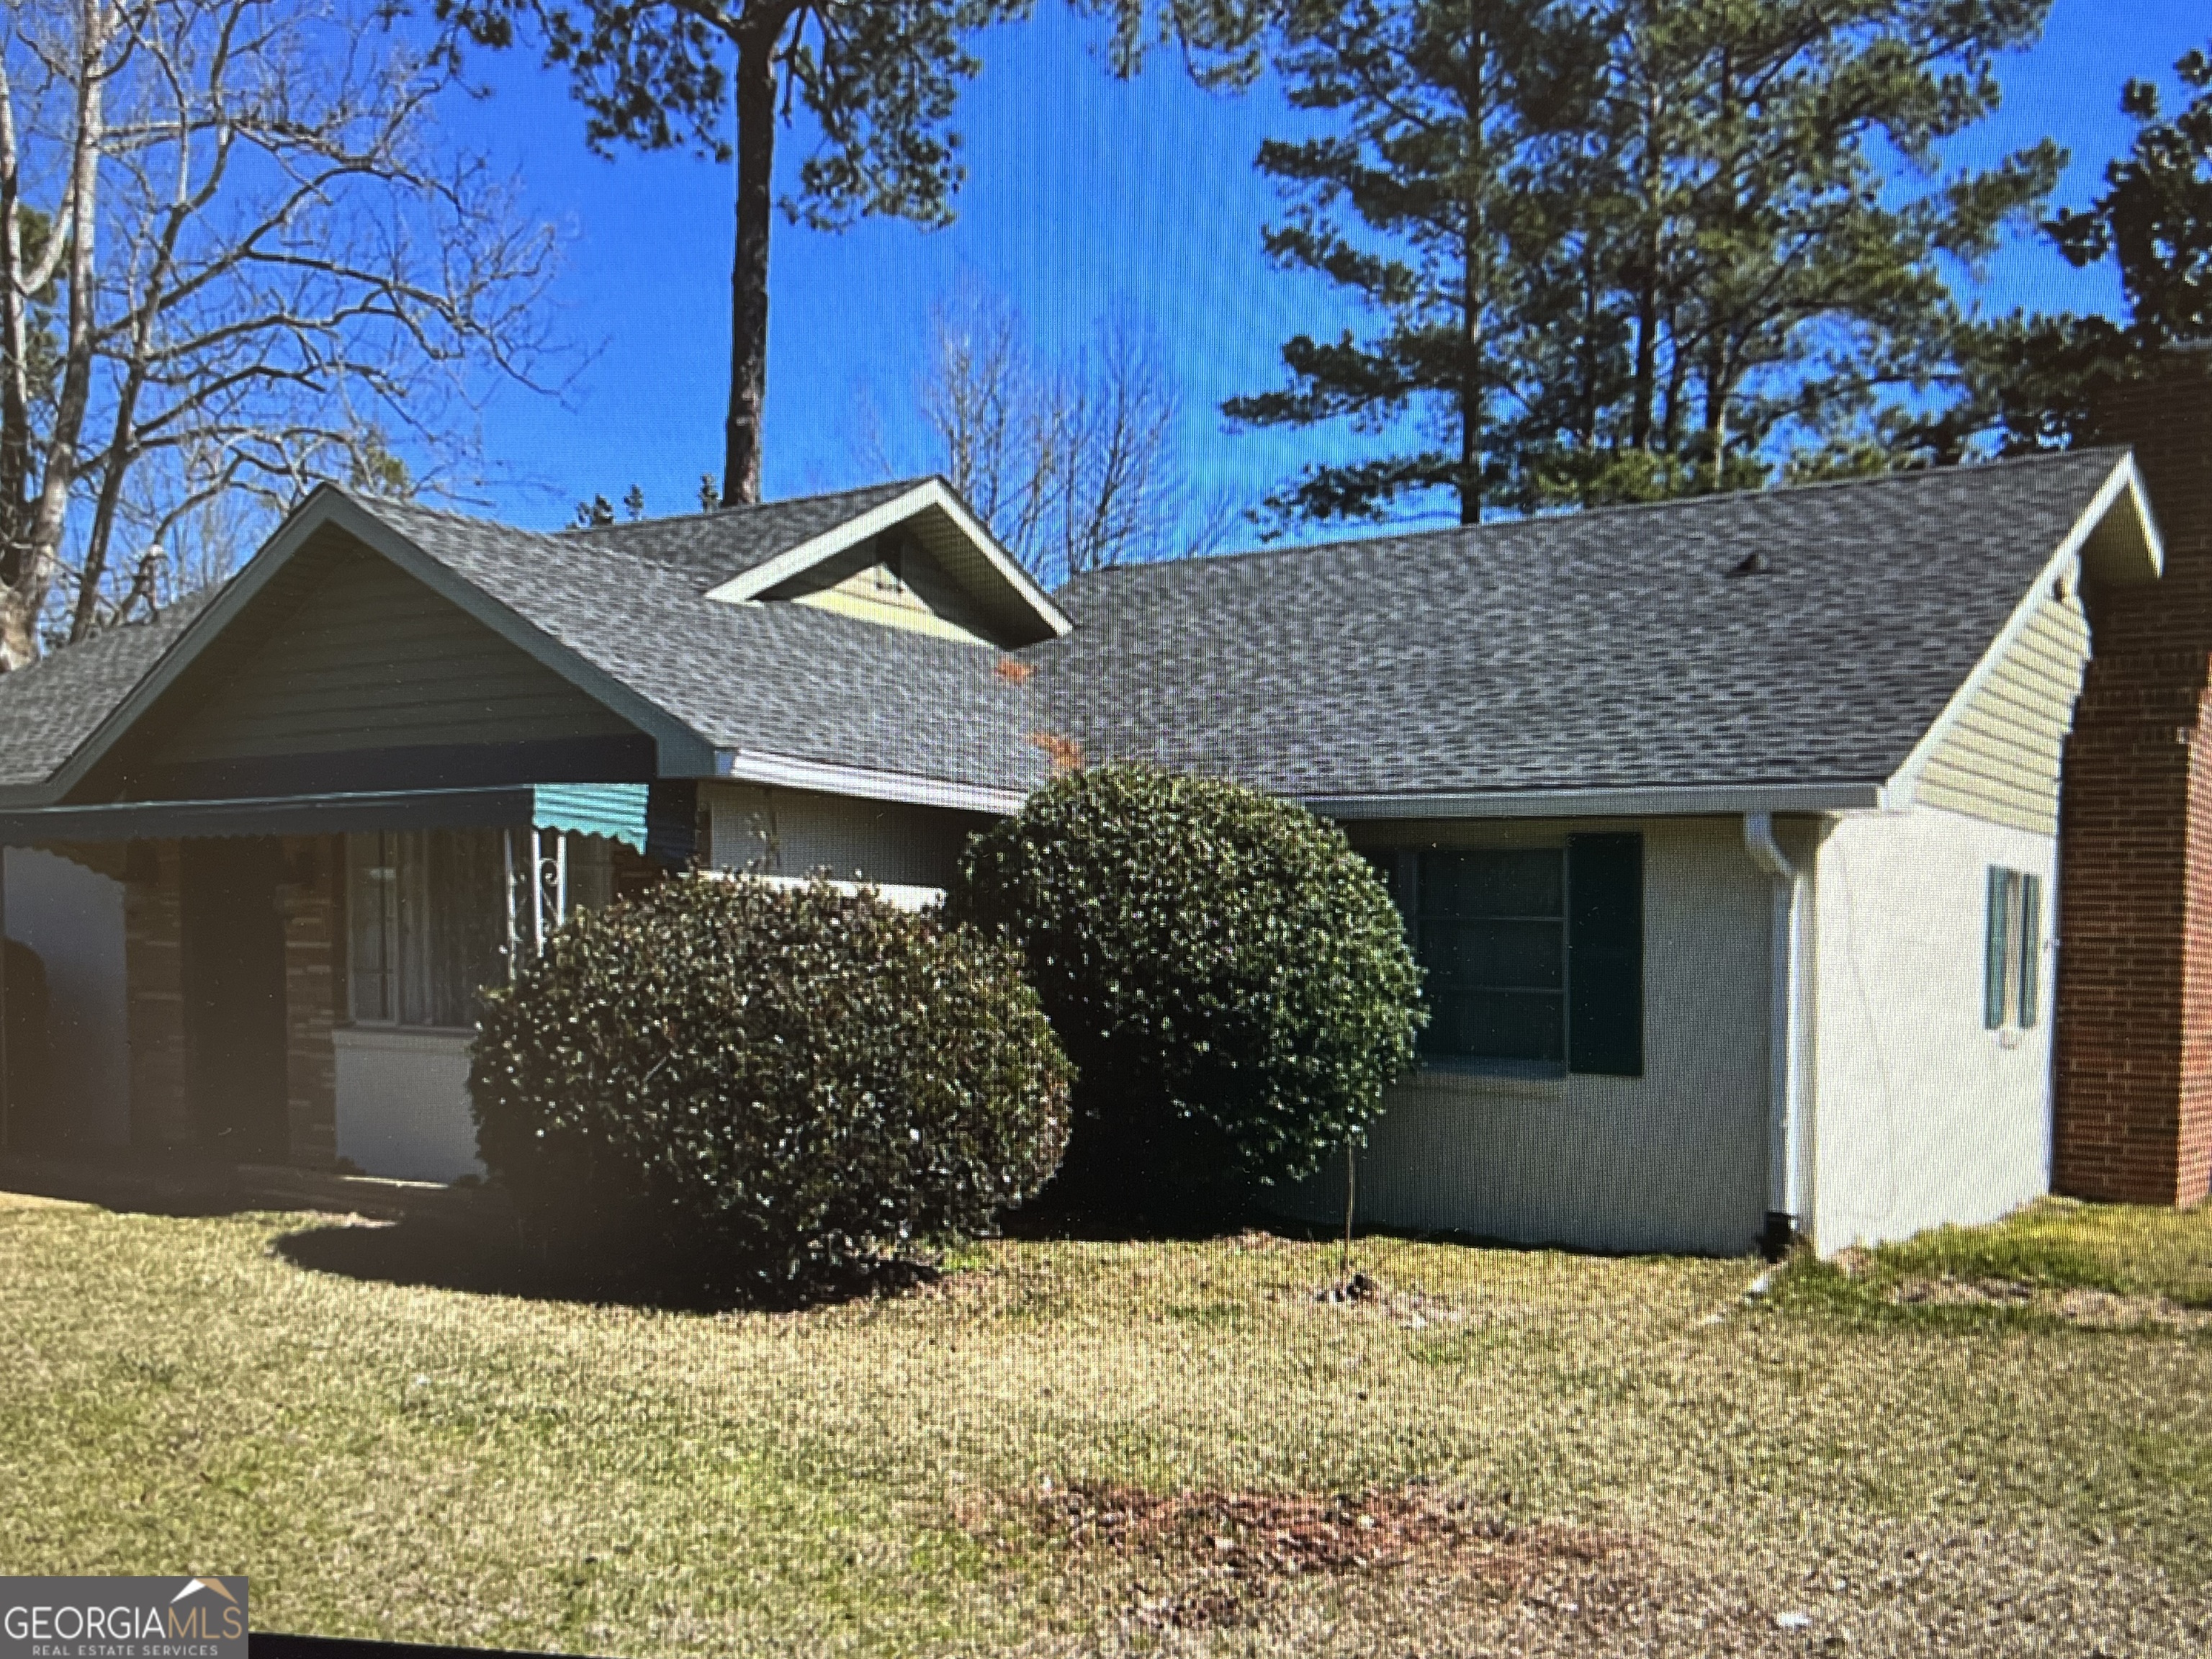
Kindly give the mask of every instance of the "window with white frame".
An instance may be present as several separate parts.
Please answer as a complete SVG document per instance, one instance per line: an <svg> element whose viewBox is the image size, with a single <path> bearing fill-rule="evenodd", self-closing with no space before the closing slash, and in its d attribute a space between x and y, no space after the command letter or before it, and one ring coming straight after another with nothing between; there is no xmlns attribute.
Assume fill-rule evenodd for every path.
<svg viewBox="0 0 2212 1659"><path fill-rule="evenodd" d="M1992 1030L2031 1029L2039 1022L2043 930L2043 885L2037 874L1991 866L1987 872L1984 954L1984 1027Z"/></svg>
<svg viewBox="0 0 2212 1659"><path fill-rule="evenodd" d="M534 916L539 930L561 910L602 906L611 897L611 843L596 836L557 836L557 859L538 854L538 831L445 830L356 834L347 836L347 918L349 1012L356 1024L453 1030L471 1029L477 1018L477 993L506 976L511 942L529 947ZM539 878L541 912L532 912L532 875Z"/></svg>

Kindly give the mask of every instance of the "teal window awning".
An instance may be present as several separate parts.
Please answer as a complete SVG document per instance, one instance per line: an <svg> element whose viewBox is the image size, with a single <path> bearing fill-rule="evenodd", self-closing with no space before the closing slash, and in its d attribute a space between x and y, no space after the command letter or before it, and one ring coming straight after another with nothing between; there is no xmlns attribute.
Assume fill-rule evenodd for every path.
<svg viewBox="0 0 2212 1659"><path fill-rule="evenodd" d="M563 784L533 786L532 827L617 840L642 853L646 846L649 786L641 783Z"/></svg>
<svg viewBox="0 0 2212 1659"><path fill-rule="evenodd" d="M337 834L368 831L471 828L532 828L606 837L644 852L647 846L649 786L642 783L566 783L218 799L143 801L58 805L0 811L0 845Z"/></svg>

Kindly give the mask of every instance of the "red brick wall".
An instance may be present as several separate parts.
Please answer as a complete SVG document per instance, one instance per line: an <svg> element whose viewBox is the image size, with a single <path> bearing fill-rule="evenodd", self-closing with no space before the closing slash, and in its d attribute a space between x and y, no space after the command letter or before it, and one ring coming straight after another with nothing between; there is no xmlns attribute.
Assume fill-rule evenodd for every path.
<svg viewBox="0 0 2212 1659"><path fill-rule="evenodd" d="M282 846L287 878L282 890L285 960L289 1162L297 1165L326 1169L335 1164L335 1054L331 1032L339 1016L343 995L341 894L343 842L336 837L287 838Z"/></svg>
<svg viewBox="0 0 2212 1659"><path fill-rule="evenodd" d="M2105 399L2099 417L2111 441L2132 443L2166 545L2166 575L2155 585L2106 590L2086 586L2094 652L2066 752L2061 820L2053 1183L2059 1191L2088 1198L2172 1205L2203 1199L2212 1169L2212 702L2206 694L2212 667L2212 378L2199 377L2130 387Z"/></svg>
<svg viewBox="0 0 2212 1659"><path fill-rule="evenodd" d="M155 1153L191 1144L196 1138L187 1089L179 845L174 841L132 843L125 860L125 957L131 1135L133 1150Z"/></svg>

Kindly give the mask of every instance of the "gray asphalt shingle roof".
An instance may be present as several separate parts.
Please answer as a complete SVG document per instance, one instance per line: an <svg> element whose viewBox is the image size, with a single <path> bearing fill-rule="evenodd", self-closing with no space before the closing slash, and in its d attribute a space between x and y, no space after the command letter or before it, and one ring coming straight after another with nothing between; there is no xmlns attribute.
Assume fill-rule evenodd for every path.
<svg viewBox="0 0 2212 1659"><path fill-rule="evenodd" d="M2118 459L2119 451L2091 451L1970 467L1121 569L1077 578L1057 595L1078 624L1071 637L1036 651L1042 688L1092 759L1139 756L1302 797L1881 781L1893 774L1978 662ZM1727 574L1754 552L1770 567L1755 575Z"/></svg>
<svg viewBox="0 0 2212 1659"><path fill-rule="evenodd" d="M561 532L559 540L573 541L681 571L709 586L726 580L915 489L922 479L903 479L829 494L765 503L749 508L727 509Z"/></svg>
<svg viewBox="0 0 2212 1659"><path fill-rule="evenodd" d="M744 509L574 532L541 533L375 498L353 499L410 544L717 746L963 784L1025 790L1047 775L1039 731L1071 734L1093 760L1128 756L1227 775L1298 798L1879 781L1889 778L1972 671L2112 468L2118 453L2104 450L1886 478L1122 568L1077 579L1056 596L1077 623L1073 635L1015 653L1040 670L1025 685L1000 672L998 653L804 605L715 603L707 589L913 488L910 482ZM183 632L215 589L0 680L0 785L37 784L59 768ZM1755 575L1727 574L1754 552L1768 567Z"/></svg>
<svg viewBox="0 0 2212 1659"><path fill-rule="evenodd" d="M24 670L0 676L0 787L38 784L60 768L149 671L220 589L211 586L180 599L147 621L112 629L82 644L57 651Z"/></svg>

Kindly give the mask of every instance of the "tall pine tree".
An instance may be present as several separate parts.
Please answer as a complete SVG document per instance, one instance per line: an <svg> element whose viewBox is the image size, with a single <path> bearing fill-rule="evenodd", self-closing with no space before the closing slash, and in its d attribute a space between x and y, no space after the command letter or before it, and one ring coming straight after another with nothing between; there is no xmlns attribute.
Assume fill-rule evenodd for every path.
<svg viewBox="0 0 2212 1659"><path fill-rule="evenodd" d="M1996 107L1995 55L2034 39L2049 0L1371 0L1376 13L1342 30L1284 28L1278 59L1300 104L1343 112L1346 131L1331 139L1264 150L1261 164L1291 188L1294 216L1269 241L1279 261L1320 273L1366 301L1386 325L1372 339L1287 344L1291 385L1227 406L1246 422L1308 424L1342 417L1384 444L1382 454L1315 465L1274 500L1285 517L1373 516L1437 486L1455 486L1463 521L1490 503L1520 507L1650 498L1758 483L1778 465L1861 465L1911 399L1943 374L1959 326L1946 266L1978 259L2051 188L2060 157L2046 143L1982 170L1938 176L1936 149ZM1487 47L1489 101L1468 102L1467 66L1475 41ZM1447 198L1455 244L1401 204ZM1413 350L1453 325L1480 353ZM1452 293L1480 295L1485 310L1451 318Z"/></svg>
<svg viewBox="0 0 2212 1659"><path fill-rule="evenodd" d="M1552 7L1523 0L1298 0L1278 23L1278 65L1295 106L1341 115L1344 131L1327 137L1263 144L1257 166L1284 185L1293 205L1287 219L1267 232L1267 251L1279 267L1317 274L1361 295L1381 316L1382 327L1369 338L1296 337L1283 347L1289 386L1230 400L1225 412L1249 425L1304 425L1340 419L1392 441L1384 453L1353 462L1314 465L1270 501L1280 516L1312 519L1375 518L1407 494L1449 491L1466 523L1516 489L1512 466L1527 304L1516 179L1525 168Z"/></svg>

